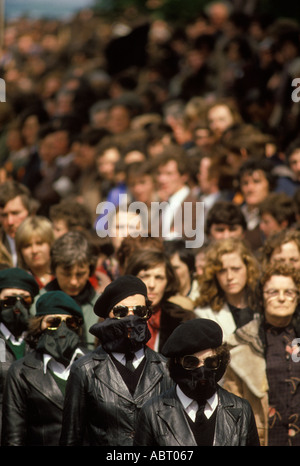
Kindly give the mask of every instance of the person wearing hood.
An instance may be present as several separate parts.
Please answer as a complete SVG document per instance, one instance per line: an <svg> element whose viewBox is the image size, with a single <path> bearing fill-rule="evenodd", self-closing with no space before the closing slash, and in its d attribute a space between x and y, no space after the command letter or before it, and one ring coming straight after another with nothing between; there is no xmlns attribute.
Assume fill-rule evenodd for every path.
<svg viewBox="0 0 300 466"><path fill-rule="evenodd" d="M25 357L14 362L8 371L3 396L3 417L2 446L57 446L60 438L65 387L71 364L86 352L85 348L80 347L80 340L79 335L83 320L82 310L75 300L62 291L49 291L38 299L36 305L36 315L30 319L28 333L26 338L31 348Z"/></svg>
<svg viewBox="0 0 300 466"><path fill-rule="evenodd" d="M159 394L169 388L173 383L169 377L165 357L146 346L150 336L147 322L151 314L146 285L136 276L122 275L107 286L95 304L94 311L103 320L91 326L90 331L100 341L100 346L73 364L66 388L62 432L60 445L65 446L132 446L138 413L142 405L153 396Z"/></svg>
<svg viewBox="0 0 300 466"><path fill-rule="evenodd" d="M184 322L175 329L164 345L162 352L169 360L170 375L176 385L166 392L152 399L143 406L138 418L134 446L259 446L258 435L253 413L249 402L223 389L218 383L224 374L230 358L228 349L226 344L222 344L222 329L217 323L209 319L200 318L193 321Z"/></svg>

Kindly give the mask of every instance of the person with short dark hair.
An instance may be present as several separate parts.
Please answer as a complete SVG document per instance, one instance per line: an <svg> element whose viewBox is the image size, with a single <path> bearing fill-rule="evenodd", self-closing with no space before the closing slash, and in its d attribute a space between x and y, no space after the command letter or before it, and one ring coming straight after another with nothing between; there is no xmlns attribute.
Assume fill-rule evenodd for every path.
<svg viewBox="0 0 300 466"><path fill-rule="evenodd" d="M186 322L176 328L165 343L162 352L169 360L169 367L170 375L176 385L166 392L153 398L143 406L139 415L134 442L134 446L259 446L259 441L254 416L249 402L223 389L218 383L224 375L230 358L229 351L226 345L222 344L222 329L217 323L208 319L197 319L193 321Z"/></svg>
<svg viewBox="0 0 300 466"><path fill-rule="evenodd" d="M97 337L100 343L99 347L73 364L66 388L62 433L60 442L61 446L78 446L82 445L99 446L132 446L138 412L143 404L152 397L169 388L172 384L167 371L165 357L145 346L150 337L147 321L152 313L147 294L147 288L141 280L133 276L125 275L118 278L108 285L94 306L95 314L102 319L89 330Z"/></svg>
<svg viewBox="0 0 300 466"><path fill-rule="evenodd" d="M224 239L230 237L241 239L243 238L246 230L247 230L247 226L245 218L239 206L230 201L217 201L211 208L208 213L206 219L205 232L209 240L215 240Z"/></svg>
<svg viewBox="0 0 300 466"><path fill-rule="evenodd" d="M10 180L0 184L0 212L1 234L1 240L11 256L13 264L17 266L17 255L15 245L15 237L17 229L28 216L36 214L39 203L32 197L28 188L23 184L13 180Z"/></svg>
<svg viewBox="0 0 300 466"><path fill-rule="evenodd" d="M296 220L296 213L292 197L282 192L275 192L269 194L265 200L260 204L259 208L260 220L259 227L266 239L270 236L283 230L290 229L294 224Z"/></svg>

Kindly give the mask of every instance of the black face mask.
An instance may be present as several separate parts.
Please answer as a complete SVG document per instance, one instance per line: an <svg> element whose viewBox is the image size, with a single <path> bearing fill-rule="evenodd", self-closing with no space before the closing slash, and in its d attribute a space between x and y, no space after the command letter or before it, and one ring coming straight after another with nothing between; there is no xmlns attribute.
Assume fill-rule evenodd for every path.
<svg viewBox="0 0 300 466"><path fill-rule="evenodd" d="M170 361L169 369L171 378L178 384L181 389L187 396L201 404L205 403L217 390L217 383L222 377L225 371L224 367L221 365L219 369L215 370L209 369L202 366L196 369L190 370L184 369L180 364Z"/></svg>
<svg viewBox="0 0 300 466"><path fill-rule="evenodd" d="M55 330L51 330L47 329L43 331L42 335L40 337L37 345L36 350L44 354L46 353L50 355L57 361L61 363L66 367L68 366L70 362L75 350L78 348L80 340L78 335L74 331L69 329L63 321L60 326Z"/></svg>
<svg viewBox="0 0 300 466"><path fill-rule="evenodd" d="M147 320L134 315L130 315L121 319L109 318L98 324L93 325L90 329L90 332L98 338L104 350L109 353L112 352L117 352L126 353L130 351L134 352L142 348L147 342L151 336L147 323Z"/></svg>
<svg viewBox="0 0 300 466"><path fill-rule="evenodd" d="M23 332L27 329L28 325L29 313L27 308L18 300L15 305L1 310L0 318L1 320L7 328L16 338L20 337Z"/></svg>

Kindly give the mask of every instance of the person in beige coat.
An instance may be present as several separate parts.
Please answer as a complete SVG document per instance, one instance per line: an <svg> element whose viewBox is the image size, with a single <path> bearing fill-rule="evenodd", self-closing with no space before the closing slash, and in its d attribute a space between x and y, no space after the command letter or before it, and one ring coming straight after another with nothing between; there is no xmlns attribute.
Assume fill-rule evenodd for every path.
<svg viewBox="0 0 300 466"><path fill-rule="evenodd" d="M300 333L299 311L298 310L300 277L296 270L281 264L271 264L264 270L258 286L259 290L257 302L263 308L260 316L247 323L228 338L227 342L230 346L231 360L223 380L223 387L229 391L248 400L252 407L255 417L261 446L300 446L300 420L299 416L300 408L300 368L298 352L298 345Z"/></svg>

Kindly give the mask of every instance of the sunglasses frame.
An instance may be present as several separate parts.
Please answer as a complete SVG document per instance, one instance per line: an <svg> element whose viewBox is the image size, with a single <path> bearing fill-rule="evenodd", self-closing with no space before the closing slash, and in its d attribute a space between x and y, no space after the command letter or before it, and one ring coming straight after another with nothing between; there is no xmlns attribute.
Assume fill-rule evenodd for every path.
<svg viewBox="0 0 300 466"><path fill-rule="evenodd" d="M219 369L221 363L220 359L217 355L211 356L209 356L203 360L204 359L200 359L196 356L192 355L185 355L180 359L180 363L185 370L193 370L198 368L201 362L205 368L213 371ZM197 360L198 361L197 366L193 367L185 367L184 364L184 358L186 358L187 357L192 358ZM208 360L217 360L218 362L218 366L216 367L209 367L207 364Z"/></svg>
<svg viewBox="0 0 300 466"><path fill-rule="evenodd" d="M64 318L58 316L54 317L49 316L42 322L47 324L47 319L49 323L51 320L51 318L54 322L55 320L59 321L59 323L56 327L55 325L49 326L46 327L46 330L52 330L54 331L58 329L62 322L65 322L68 328L72 330L76 330L80 328L81 327L83 323L83 319L79 317L73 316L67 316ZM78 323L74 326L68 325L68 321L72 320L71 319Z"/></svg>
<svg viewBox="0 0 300 466"><path fill-rule="evenodd" d="M146 305L126 306L120 305L118 305L112 308L112 310L113 314L116 319L121 319L128 316L129 310L132 310L135 316L137 316L147 320L151 317L152 313L151 309L150 307ZM146 310L146 316L141 316L137 314L135 312L137 308L142 308ZM115 315L115 311L118 309L123 310L127 310L126 314L123 316L119 316Z"/></svg>
<svg viewBox="0 0 300 466"><path fill-rule="evenodd" d="M15 305L17 301L20 301L25 307L29 309L33 302L33 300L31 296L14 295L12 296L8 296L3 299L2 298L0 302L1 304L1 308L4 309L8 308ZM28 303L27 301L28 299ZM30 299L30 303L29 301Z"/></svg>

